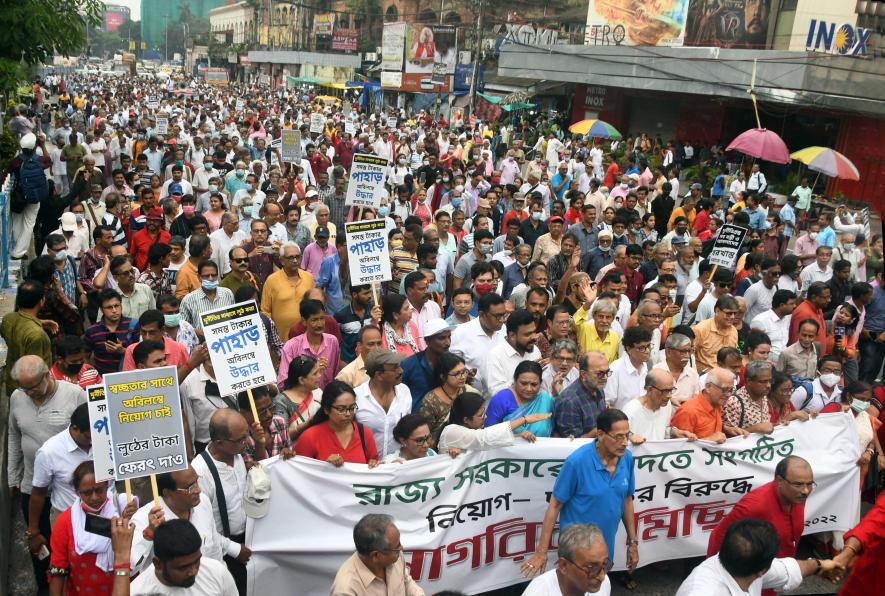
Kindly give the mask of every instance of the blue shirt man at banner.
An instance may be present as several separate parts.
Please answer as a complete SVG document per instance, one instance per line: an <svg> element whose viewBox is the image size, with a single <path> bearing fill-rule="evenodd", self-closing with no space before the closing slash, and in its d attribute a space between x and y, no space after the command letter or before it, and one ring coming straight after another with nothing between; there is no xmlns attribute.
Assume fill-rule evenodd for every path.
<svg viewBox="0 0 885 596"><path fill-rule="evenodd" d="M523 573L528 578L544 572L554 527L559 517L561 532L574 523L594 523L602 530L612 559L616 551L615 539L619 522L623 521L627 535L627 565L629 572L636 568L639 560L634 513L633 495L636 488L632 454L627 450L630 435L628 418L621 410L607 409L597 418L597 439L574 451L565 461L554 485L552 497L545 515L540 540L534 556L520 567Z"/></svg>

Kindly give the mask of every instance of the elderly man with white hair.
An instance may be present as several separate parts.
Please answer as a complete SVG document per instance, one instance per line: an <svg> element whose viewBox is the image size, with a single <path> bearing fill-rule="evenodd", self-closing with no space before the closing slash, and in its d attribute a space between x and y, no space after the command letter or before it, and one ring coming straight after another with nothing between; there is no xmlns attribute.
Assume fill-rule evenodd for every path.
<svg viewBox="0 0 885 596"><path fill-rule="evenodd" d="M693 349L691 340L688 336L677 333L670 333L666 339L664 353L664 360L654 365L654 369L664 370L671 375L675 382L675 387L670 399L675 406L679 406L699 393L701 389L698 373L691 363Z"/></svg>
<svg viewBox="0 0 885 596"><path fill-rule="evenodd" d="M597 594L601 596L608 596L611 592L611 583L608 574L612 566L604 536L597 525L590 523L571 525L559 535L557 551L558 559L556 567L533 579L522 596L583 596L587 594Z"/></svg>
<svg viewBox="0 0 885 596"><path fill-rule="evenodd" d="M645 377L644 382L645 393L638 398L629 402L622 408L629 420L630 428L633 433L630 441L634 444L640 444L648 440L654 441L675 438L685 438L692 442L698 438L693 432L682 430L671 425L673 406L670 399L675 389L675 384L672 376L662 369L651 369Z"/></svg>
<svg viewBox="0 0 885 596"><path fill-rule="evenodd" d="M705 388L698 395L682 404L673 416L671 423L674 428L695 434L699 439L720 443L724 443L729 436L748 435L747 431L731 426L725 426L723 419L723 406L731 395L734 379L734 373L727 369L716 367L707 372Z"/></svg>

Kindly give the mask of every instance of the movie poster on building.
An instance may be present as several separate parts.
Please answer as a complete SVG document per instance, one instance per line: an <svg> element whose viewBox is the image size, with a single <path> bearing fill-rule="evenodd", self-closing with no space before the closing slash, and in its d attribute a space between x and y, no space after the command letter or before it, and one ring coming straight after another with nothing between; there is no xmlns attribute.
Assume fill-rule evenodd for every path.
<svg viewBox="0 0 885 596"><path fill-rule="evenodd" d="M114 476L117 481L186 469L188 462L184 439L183 419L176 366L166 366L157 368L135 370L104 375L104 386L114 454L115 472Z"/></svg>
<svg viewBox="0 0 885 596"><path fill-rule="evenodd" d="M340 27L335 29L332 38L332 44L331 46L333 50L348 51L355 51L358 49L359 29L345 29Z"/></svg>
<svg viewBox="0 0 885 596"><path fill-rule="evenodd" d="M247 543L252 551L248 592L252 596L289 593L296 583L301 594L318 594L327 592L340 565L353 551L353 525L367 513L387 513L396 520L409 573L428 595L451 589L476 594L523 582L520 567L536 550L550 494L567 458L577 449L594 449L590 440L539 438L534 445L521 441L510 447L462 452L456 459L443 455L372 468L355 463L332 469L326 462L298 457L268 465L274 492L266 517L247 520ZM704 556L712 529L721 523L737 501L752 490L773 481L775 466L786 456L797 455L813 463L816 486L805 504L805 534L851 529L859 518L859 445L853 417L846 413L822 414L813 420L775 427L774 433L731 438L722 444L680 439L653 441L632 447L635 480L634 505L640 564ZM609 553L616 571L625 569L627 535L619 522L614 552ZM555 533L547 569L555 565L557 539Z"/></svg>
<svg viewBox="0 0 885 596"><path fill-rule="evenodd" d="M395 23L385 23L383 28L381 62L381 67L382 71L389 71L402 72L403 68L403 64L406 32L407 23L401 22Z"/></svg>
<svg viewBox="0 0 885 596"><path fill-rule="evenodd" d="M387 159L369 154L356 154L353 158L349 182L346 195L345 204L349 206L362 207L367 207L375 209L379 208L387 170L389 163Z"/></svg>
<svg viewBox="0 0 885 596"><path fill-rule="evenodd" d="M665 0L658 2L638 2L634 0L592 0L589 2L585 38L585 44L597 46L621 45L634 46L664 46L671 47L682 46L689 0Z"/></svg>
<svg viewBox="0 0 885 596"><path fill-rule="evenodd" d="M766 48L768 33L771 17L771 0L690 0L685 31L684 45L693 46L735 48Z"/></svg>
<svg viewBox="0 0 885 596"><path fill-rule="evenodd" d="M350 278L352 286L379 283L392 279L390 257L387 234L387 225L385 219L379 219L345 223L346 241Z"/></svg>
<svg viewBox="0 0 885 596"><path fill-rule="evenodd" d="M87 387L88 409L92 441L93 457L96 481L100 482L114 479L114 473L113 446L111 437L107 404L105 397L104 386L99 384Z"/></svg>
<svg viewBox="0 0 885 596"><path fill-rule="evenodd" d="M417 23L408 25L405 42L406 54L405 74L421 74L432 75L434 71L434 64L441 63L445 65L445 74L454 75L457 59L457 36L455 27L430 24L423 24Z"/></svg>
<svg viewBox="0 0 885 596"><path fill-rule="evenodd" d="M217 385L221 396L233 396L242 391L265 385L276 380L276 372L269 352L266 334L256 301L249 301L201 313L201 322L214 371Z"/></svg>
<svg viewBox="0 0 885 596"><path fill-rule="evenodd" d="M334 27L335 17L335 13L314 14L314 33L317 38L328 38L332 37Z"/></svg>

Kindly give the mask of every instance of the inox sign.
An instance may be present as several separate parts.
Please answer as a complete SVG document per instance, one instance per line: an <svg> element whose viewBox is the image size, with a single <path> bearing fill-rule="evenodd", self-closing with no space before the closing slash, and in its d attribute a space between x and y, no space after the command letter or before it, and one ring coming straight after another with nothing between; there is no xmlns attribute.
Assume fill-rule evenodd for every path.
<svg viewBox="0 0 885 596"><path fill-rule="evenodd" d="M810 22L806 40L806 50L829 52L846 55L867 57L868 53L867 43L872 32L872 29L856 27L848 23L843 24L837 28L834 23L812 19Z"/></svg>

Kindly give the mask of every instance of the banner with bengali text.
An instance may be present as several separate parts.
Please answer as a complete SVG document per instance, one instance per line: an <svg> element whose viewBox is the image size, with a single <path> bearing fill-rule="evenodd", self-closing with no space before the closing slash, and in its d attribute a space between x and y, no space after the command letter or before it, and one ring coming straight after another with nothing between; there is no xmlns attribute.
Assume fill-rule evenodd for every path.
<svg viewBox="0 0 885 596"><path fill-rule="evenodd" d="M301 595L327 594L339 565L354 551L352 528L367 513L388 513L395 518L411 574L429 594L448 589L474 594L521 582L518 565L534 552L552 487L566 457L589 440L539 439L535 445L521 442L513 447L462 454L454 459L444 455L398 464L385 464L369 471L366 465L346 464L338 470L325 462L298 457L288 461L269 461L273 489L267 516L247 523L247 543L252 550L249 568L249 595L289 593L296 584ZM858 437L851 414L827 414L808 422L795 422L770 434L731 439L721 445L681 440L659 441L633 447L636 473L635 513L641 564L705 555L710 532L745 493L772 480L775 464L787 455L799 455L811 462L817 486L806 505L806 533L849 529L857 522L859 511ZM614 553L615 569L625 568L625 548ZM626 539L622 526L616 544L624 546Z"/></svg>

